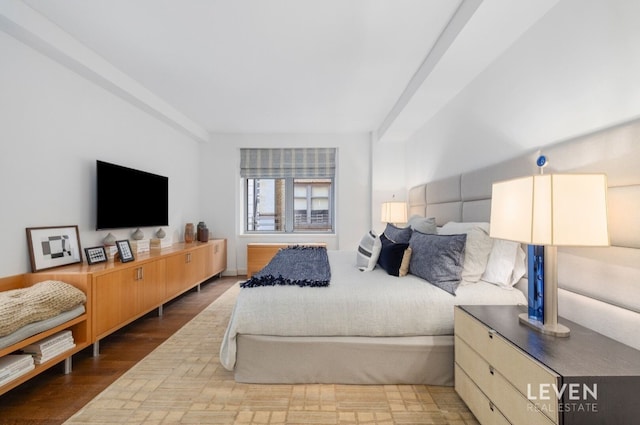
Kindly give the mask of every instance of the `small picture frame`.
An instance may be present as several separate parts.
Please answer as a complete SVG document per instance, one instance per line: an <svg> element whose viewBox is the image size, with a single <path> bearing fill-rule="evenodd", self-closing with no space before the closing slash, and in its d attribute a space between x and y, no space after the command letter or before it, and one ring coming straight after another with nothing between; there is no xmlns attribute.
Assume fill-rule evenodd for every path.
<svg viewBox="0 0 640 425"><path fill-rule="evenodd" d="M68 226L31 227L26 229L32 272L37 272L43 270L82 262L82 253L80 245L79 233L77 224Z"/></svg>
<svg viewBox="0 0 640 425"><path fill-rule="evenodd" d="M130 245L129 240L119 240L115 242L121 262L124 263L134 260L134 256Z"/></svg>
<svg viewBox="0 0 640 425"><path fill-rule="evenodd" d="M84 249L87 262L90 265L107 261L107 257L105 249L103 246L95 246L97 247L92 247Z"/></svg>

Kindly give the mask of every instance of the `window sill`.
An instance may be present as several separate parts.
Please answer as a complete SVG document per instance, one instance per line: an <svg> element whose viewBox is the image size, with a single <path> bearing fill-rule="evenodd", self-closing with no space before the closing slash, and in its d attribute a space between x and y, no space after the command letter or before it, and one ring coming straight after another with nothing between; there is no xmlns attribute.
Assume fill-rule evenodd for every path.
<svg viewBox="0 0 640 425"><path fill-rule="evenodd" d="M337 238L337 234L335 232L327 233L318 232L300 233L287 233L283 232L281 233L242 233L238 235L241 238L280 239L286 238L289 239L310 238L310 237L317 238Z"/></svg>

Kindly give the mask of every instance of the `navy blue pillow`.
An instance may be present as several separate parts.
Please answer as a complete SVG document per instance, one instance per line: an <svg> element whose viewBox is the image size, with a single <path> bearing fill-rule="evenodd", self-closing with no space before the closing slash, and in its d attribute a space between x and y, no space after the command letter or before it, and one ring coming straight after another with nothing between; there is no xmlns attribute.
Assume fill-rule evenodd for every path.
<svg viewBox="0 0 640 425"><path fill-rule="evenodd" d="M466 240L466 234L448 235L424 234L418 231L414 231L411 238L410 243L412 254L410 261L409 272L454 295L460 282L463 265Z"/></svg>
<svg viewBox="0 0 640 425"><path fill-rule="evenodd" d="M400 228L388 222L384 231L384 235L391 241L397 243L409 243L411 236L413 231L411 227Z"/></svg>
<svg viewBox="0 0 640 425"><path fill-rule="evenodd" d="M395 243L388 239L384 234L379 237L382 244L380 255L378 259L378 265L388 273L389 275L398 276L405 250L409 247L409 243Z"/></svg>

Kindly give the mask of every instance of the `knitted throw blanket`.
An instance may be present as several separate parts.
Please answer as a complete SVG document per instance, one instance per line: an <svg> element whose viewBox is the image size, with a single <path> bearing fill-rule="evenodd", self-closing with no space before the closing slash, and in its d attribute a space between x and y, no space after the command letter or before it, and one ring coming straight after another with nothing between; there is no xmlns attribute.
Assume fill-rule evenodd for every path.
<svg viewBox="0 0 640 425"><path fill-rule="evenodd" d="M289 285L296 285L302 287L308 286L315 287L325 287L329 285L331 274L326 247L293 246L279 250L270 262L250 279L240 285L241 287L246 288L260 286Z"/></svg>
<svg viewBox="0 0 640 425"><path fill-rule="evenodd" d="M69 284L59 281L47 280L28 287L0 292L0 336L6 336L28 324L50 318L86 302L86 295L80 290Z"/></svg>

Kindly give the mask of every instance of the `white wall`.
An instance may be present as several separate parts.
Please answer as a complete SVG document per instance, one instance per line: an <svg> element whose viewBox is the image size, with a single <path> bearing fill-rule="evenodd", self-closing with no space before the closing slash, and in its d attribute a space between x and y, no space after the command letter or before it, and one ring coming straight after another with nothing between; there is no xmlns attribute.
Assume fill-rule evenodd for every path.
<svg viewBox="0 0 640 425"><path fill-rule="evenodd" d="M99 245L107 231L95 232L95 160L99 159L168 176L170 184L170 229L166 229L168 236L176 240L182 237L184 222L199 220L198 175L199 144L163 122L46 57L0 31L0 188L0 232L3 242L0 249L0 277L30 271L25 228L40 226L79 225L82 248ZM128 238L133 228L113 232L117 237ZM144 229L147 236L157 229ZM135 209L135 204L123 207Z"/></svg>
<svg viewBox="0 0 640 425"><path fill-rule="evenodd" d="M250 242L327 242L329 249L354 250L362 236L371 226L370 203L370 187L371 153L369 136L365 134L343 135L278 134L270 135L238 135L218 134L212 136L210 143L204 144L200 162L202 186L203 212L206 222L214 237L223 237L228 239L228 263L227 274L246 273L246 244ZM338 151L337 187L335 188L336 200L336 235L243 235L243 190L239 173L240 159L240 151L242 147L249 148L272 147L336 147Z"/></svg>
<svg viewBox="0 0 640 425"><path fill-rule="evenodd" d="M372 229L378 233L383 233L386 223L381 222L381 203L394 199L397 201L407 201L408 192L406 186L405 161L405 153L401 144L374 140L372 143L373 148L372 159L372 200L371 204L372 218Z"/></svg>
<svg viewBox="0 0 640 425"><path fill-rule="evenodd" d="M637 19L640 14L640 2L623 0L562 0L509 49L454 98L449 104L425 124L406 144L406 179L409 186L475 169L517 156L524 152L633 119L640 116L640 26Z"/></svg>

